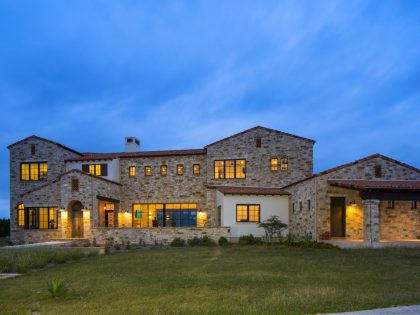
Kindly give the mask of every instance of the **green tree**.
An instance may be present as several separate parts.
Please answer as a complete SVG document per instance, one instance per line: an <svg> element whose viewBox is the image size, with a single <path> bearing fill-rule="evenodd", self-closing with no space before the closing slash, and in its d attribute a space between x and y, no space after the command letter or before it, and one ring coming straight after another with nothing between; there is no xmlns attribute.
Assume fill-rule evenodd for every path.
<svg viewBox="0 0 420 315"><path fill-rule="evenodd" d="M270 218L258 224L258 227L263 228L264 228L267 241L271 243L273 243L274 236L281 240L283 231L287 229L288 225L282 222L278 217L279 216L271 216Z"/></svg>

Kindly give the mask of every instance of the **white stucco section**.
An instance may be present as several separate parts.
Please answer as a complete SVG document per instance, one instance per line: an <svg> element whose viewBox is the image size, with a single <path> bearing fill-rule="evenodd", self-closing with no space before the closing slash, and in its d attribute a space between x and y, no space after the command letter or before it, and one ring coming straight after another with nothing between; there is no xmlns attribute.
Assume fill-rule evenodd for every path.
<svg viewBox="0 0 420 315"><path fill-rule="evenodd" d="M236 222L236 204L260 204L260 221L263 221L272 216L278 216L281 221L289 225L289 200L288 196L240 195L224 195L218 191L217 194L217 206L221 206L221 220L222 226L227 226L231 228L231 237L237 237L244 235L252 234L255 236L265 236L264 229L257 227L258 223L250 222ZM284 236L288 233L286 230Z"/></svg>
<svg viewBox="0 0 420 315"><path fill-rule="evenodd" d="M82 164L105 164L105 162L108 166L108 174L107 176L103 176L103 178L117 182L120 182L120 166L119 159L114 159L110 160L102 160L88 161L66 162L66 171L68 171L74 169L82 170Z"/></svg>

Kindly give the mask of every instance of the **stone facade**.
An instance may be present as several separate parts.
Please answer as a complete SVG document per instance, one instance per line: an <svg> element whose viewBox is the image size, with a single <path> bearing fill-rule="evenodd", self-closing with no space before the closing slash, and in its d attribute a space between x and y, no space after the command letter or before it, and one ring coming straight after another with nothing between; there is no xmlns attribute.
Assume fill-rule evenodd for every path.
<svg viewBox="0 0 420 315"><path fill-rule="evenodd" d="M339 179L387 180L420 180L420 172L414 168L402 164L382 156L375 155L331 170L323 172L306 180L287 186L284 188L291 193L290 208L291 206L291 231L298 238L302 238L316 230L313 234L312 240L321 239L330 232L330 221L331 197L346 197L346 235L347 239L361 240L365 239L364 225L363 202L357 190L347 189L333 186L328 183L328 180ZM375 166L381 165L381 178L375 177ZM308 210L307 205L308 200L316 208ZM303 203L303 211L300 211L299 202ZM352 206L347 205L351 200ZM293 203L295 206L295 211L293 211ZM316 217L316 223L312 220Z"/></svg>
<svg viewBox="0 0 420 315"><path fill-rule="evenodd" d="M413 240L420 239L420 202L417 202L417 208L413 209L411 201L402 201L396 200L394 203L394 208L388 208L388 203L385 201L381 201L379 205L380 229L380 238L383 240Z"/></svg>

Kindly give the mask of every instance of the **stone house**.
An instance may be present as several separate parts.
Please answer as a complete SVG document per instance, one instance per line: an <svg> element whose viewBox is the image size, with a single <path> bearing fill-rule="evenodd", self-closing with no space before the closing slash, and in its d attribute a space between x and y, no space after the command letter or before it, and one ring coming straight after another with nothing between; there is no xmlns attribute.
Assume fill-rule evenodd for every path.
<svg viewBox="0 0 420 315"><path fill-rule="evenodd" d="M140 151L140 141L134 137L125 138L125 152L107 153L82 153L53 141L36 136L31 136L10 145L10 202L11 236L13 243L26 243L64 239L87 239L102 245L109 239L148 244L166 244L176 237L189 238L206 235L217 240L221 236L235 238L248 233L263 237L264 231L256 225L274 214L289 225L288 233L298 239L309 238L314 240L343 237L354 240L407 239L419 239L419 211L411 209L419 201L420 171L416 168L380 155L376 155L314 175L313 170L313 140L263 127L257 126L208 145L203 148L186 150ZM383 206L389 200L393 202L393 209ZM353 210L349 210L349 201Z"/></svg>

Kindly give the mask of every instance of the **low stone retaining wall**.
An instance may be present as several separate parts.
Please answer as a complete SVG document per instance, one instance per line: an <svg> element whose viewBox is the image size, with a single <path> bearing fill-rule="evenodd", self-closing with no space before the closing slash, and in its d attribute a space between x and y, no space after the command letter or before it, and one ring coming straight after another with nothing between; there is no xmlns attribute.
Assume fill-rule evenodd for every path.
<svg viewBox="0 0 420 315"><path fill-rule="evenodd" d="M229 239L230 237L230 227L215 227L199 228L189 227L181 228L163 227L161 228L92 228L91 233L89 238L91 242L102 246L106 244L107 240L111 240L120 244L129 242L133 245L169 245L172 240L178 237L187 240L196 237L208 236L209 237L217 242L219 238L223 236Z"/></svg>

